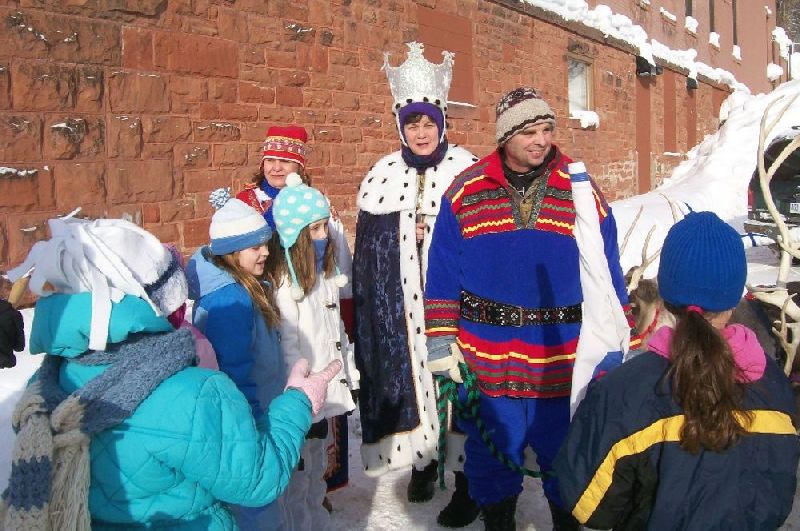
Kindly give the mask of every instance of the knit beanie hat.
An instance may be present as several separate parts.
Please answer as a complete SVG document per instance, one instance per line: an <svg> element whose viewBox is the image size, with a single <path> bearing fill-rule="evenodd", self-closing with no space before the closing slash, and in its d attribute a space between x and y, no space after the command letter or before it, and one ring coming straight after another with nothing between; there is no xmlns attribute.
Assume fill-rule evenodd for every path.
<svg viewBox="0 0 800 531"><path fill-rule="evenodd" d="M716 312L727 310L736 306L742 297L747 273L745 253L741 238L737 232L712 212L690 212L686 217L677 223L669 230L662 247L657 280L660 295L666 302L679 307L695 305L705 310Z"/></svg>
<svg viewBox="0 0 800 531"><path fill-rule="evenodd" d="M521 87L513 90L503 96L496 106L496 141L500 147L514 135L529 125L541 123L550 123L555 127L555 116L549 105L540 97L535 89L527 87Z"/></svg>
<svg viewBox="0 0 800 531"><path fill-rule="evenodd" d="M112 302L118 302L127 294L146 300L158 316L168 316L186 301L188 290L186 278L178 262L156 237L133 223L120 219L107 219L89 220L67 217L48 220L51 239L36 243L22 264L7 273L12 282L30 274L29 289L39 296L46 296L56 292L69 294L91 292L92 299L89 349L105 350L107 341Z"/></svg>
<svg viewBox="0 0 800 531"><path fill-rule="evenodd" d="M298 282L291 258L290 249L295 244L300 233L307 226L322 219L330 217L330 209L328 201L320 191L303 183L298 173L292 173L287 176L286 185L276 196L272 209L276 227L284 251L292 282L292 295L295 300L301 300L304 295L303 290ZM337 274L336 282L341 288L346 282L346 277Z"/></svg>
<svg viewBox="0 0 800 531"><path fill-rule="evenodd" d="M263 159L274 159L285 160L298 163L301 167L305 168L306 146L308 139L308 135L306 131L303 127L295 125L285 127L272 126L268 129L263 148Z"/></svg>
<svg viewBox="0 0 800 531"><path fill-rule="evenodd" d="M213 214L209 230L211 254L219 256L260 245L268 241L272 235L272 230L262 215L253 208L237 198L224 197L227 193L223 189L213 191L210 201L218 210Z"/></svg>

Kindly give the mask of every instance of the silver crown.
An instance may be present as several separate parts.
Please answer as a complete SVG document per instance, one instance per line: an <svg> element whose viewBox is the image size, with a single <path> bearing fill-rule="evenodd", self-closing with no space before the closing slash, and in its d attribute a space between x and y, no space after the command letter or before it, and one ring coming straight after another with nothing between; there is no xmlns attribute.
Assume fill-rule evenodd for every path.
<svg viewBox="0 0 800 531"><path fill-rule="evenodd" d="M438 106L445 112L449 89L452 79L452 71L454 60L454 53L447 51L442 51L443 61L438 65L430 62L423 56L424 44L416 42L405 43L409 48L406 61L398 67L389 66L389 52L384 53L384 63L382 68L386 72L394 102L394 112L406 105L413 102L428 102Z"/></svg>

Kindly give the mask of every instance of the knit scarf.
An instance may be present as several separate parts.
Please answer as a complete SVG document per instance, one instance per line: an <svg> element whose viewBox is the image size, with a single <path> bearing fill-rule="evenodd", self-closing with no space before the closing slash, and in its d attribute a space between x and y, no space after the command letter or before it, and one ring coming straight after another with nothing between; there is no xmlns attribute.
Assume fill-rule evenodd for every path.
<svg viewBox="0 0 800 531"><path fill-rule="evenodd" d="M261 182L259 187L267 196L271 201L275 201L274 200L280 191L281 190L270 185L265 177ZM269 205L264 211L263 216L273 230L276 228L272 210L272 206L270 201Z"/></svg>
<svg viewBox="0 0 800 531"><path fill-rule="evenodd" d="M88 504L90 474L89 448L92 436L117 425L129 417L160 383L182 369L194 363L195 353L193 336L189 328L162 334L141 334L132 336L125 342L111 345L104 351L91 351L68 362L86 365L108 365L102 373L68 396L58 384L63 357L46 355L34 381L27 388L13 413L12 422L17 434L9 483L0 503L0 521L4 530L49 531L89 531L91 522Z"/></svg>
<svg viewBox="0 0 800 531"><path fill-rule="evenodd" d="M406 145L401 145L401 154L404 161L408 166L413 168L419 172L423 172L429 168L437 165L443 160L448 148L447 140L445 137L438 145L434 152L429 155L422 156L414 154L412 150Z"/></svg>

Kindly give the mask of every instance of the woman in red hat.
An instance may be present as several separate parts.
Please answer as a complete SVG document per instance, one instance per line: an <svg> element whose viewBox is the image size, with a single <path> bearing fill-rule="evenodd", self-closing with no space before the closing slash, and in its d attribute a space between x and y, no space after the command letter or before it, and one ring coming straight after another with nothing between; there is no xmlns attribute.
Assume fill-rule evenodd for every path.
<svg viewBox="0 0 800 531"><path fill-rule="evenodd" d="M254 177L253 182L246 184L236 197L254 208L262 214L272 229L276 229L272 211L273 202L279 191L286 186L286 177L292 173L297 173L309 185L309 178L305 171L308 136L307 131L299 125L269 126L263 148L263 156L259 171ZM354 324L354 315L351 283L352 255L343 224L331 205L331 214L328 224L328 230L334 251L336 263L341 273L346 276L348 283L340 289L340 314L351 341ZM347 421L345 415L332 418L329 432L336 446L335 453L337 461L332 467L329 462L329 470L333 471L327 479L331 490L344 486L348 482L347 459ZM277 239L271 244L270 253L276 256L283 253Z"/></svg>

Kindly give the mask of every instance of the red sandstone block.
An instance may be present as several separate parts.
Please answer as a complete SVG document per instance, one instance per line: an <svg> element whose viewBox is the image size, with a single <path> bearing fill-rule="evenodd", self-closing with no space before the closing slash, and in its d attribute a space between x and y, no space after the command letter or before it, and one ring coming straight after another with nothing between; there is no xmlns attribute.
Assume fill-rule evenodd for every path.
<svg viewBox="0 0 800 531"><path fill-rule="evenodd" d="M181 199L159 203L158 205L160 213L160 222L165 223L188 220L194 218L195 214L194 204L194 200L189 198L183 198Z"/></svg>
<svg viewBox="0 0 800 531"><path fill-rule="evenodd" d="M243 144L218 144L213 146L213 158L215 166L243 166L247 161L247 146Z"/></svg>
<svg viewBox="0 0 800 531"><path fill-rule="evenodd" d="M0 62L0 109L10 109L11 105L10 90L11 85L9 67L10 61Z"/></svg>
<svg viewBox="0 0 800 531"><path fill-rule="evenodd" d="M145 142L160 143L172 143L188 139L191 133L191 122L189 118L173 116L157 116L155 117L146 117L142 120L143 124L143 138Z"/></svg>
<svg viewBox="0 0 800 531"><path fill-rule="evenodd" d="M105 164L101 162L77 163L56 163L53 167L53 171L55 183L56 207L66 212L85 205L95 205L105 203L106 196L105 189Z"/></svg>
<svg viewBox="0 0 800 531"><path fill-rule="evenodd" d="M237 5L235 9L221 6L217 6L217 26L220 37L230 40L240 42L247 42L249 35L247 28L247 14Z"/></svg>
<svg viewBox="0 0 800 531"><path fill-rule="evenodd" d="M315 142L329 142L340 143L342 140L342 135L340 127L336 126L329 126L326 125L322 126L315 126L313 129L313 138Z"/></svg>
<svg viewBox="0 0 800 531"><path fill-rule="evenodd" d="M259 108L259 121L266 122L271 125L290 124L294 119L294 114L292 110L284 107L276 107L268 105L261 105Z"/></svg>
<svg viewBox="0 0 800 531"><path fill-rule="evenodd" d="M221 121L193 122L194 140L198 142L226 142L239 140L240 134L238 124L220 120Z"/></svg>
<svg viewBox="0 0 800 531"><path fill-rule="evenodd" d="M41 160L41 119L38 115L30 114L20 114L0 113L0 161L36 161Z"/></svg>
<svg viewBox="0 0 800 531"><path fill-rule="evenodd" d="M241 134L240 139L245 142L258 143L259 147L266 135L266 131L271 124L262 122L248 122L241 124Z"/></svg>
<svg viewBox="0 0 800 531"><path fill-rule="evenodd" d="M303 95L301 89L294 87L288 87L278 86L276 89L276 102L278 106L299 107L303 105Z"/></svg>
<svg viewBox="0 0 800 531"><path fill-rule="evenodd" d="M328 109L331 105L331 95L330 91L309 89L305 89L303 92L304 95L305 107Z"/></svg>
<svg viewBox="0 0 800 531"><path fill-rule="evenodd" d="M203 36L169 33L159 33L154 35L154 65L172 71L222 77L238 77L238 55L237 44L219 39Z"/></svg>
<svg viewBox="0 0 800 531"><path fill-rule="evenodd" d="M109 87L109 98L112 111L117 113L132 112L164 112L170 110L170 96L167 87L166 79L162 76L154 74L145 74L122 71L117 71L110 74Z"/></svg>
<svg viewBox="0 0 800 531"><path fill-rule="evenodd" d="M63 215L63 212L49 211L35 212L9 216L7 224L7 241L8 245L7 258L8 264L12 267L17 265L24 260L33 244L37 242L48 238L47 220L58 215Z"/></svg>
<svg viewBox="0 0 800 531"><path fill-rule="evenodd" d="M154 68L153 57L154 50L153 43L153 32L144 28L127 26L123 26L122 31L122 66L128 68L144 70L151 70Z"/></svg>
<svg viewBox="0 0 800 531"><path fill-rule="evenodd" d="M195 248L209 243L209 229L211 218L205 218L185 221L182 223L183 229L183 246L186 248Z"/></svg>
<svg viewBox="0 0 800 531"><path fill-rule="evenodd" d="M44 207L52 208L54 204L52 196L52 177L49 170L40 165L13 164L6 162L1 164L4 168L0 173L0 211L26 211L40 209Z"/></svg>
<svg viewBox="0 0 800 531"><path fill-rule="evenodd" d="M169 224L145 224L143 228L151 233L159 239L163 243L173 243L178 244L180 241L180 232L177 223L171 223Z"/></svg>
<svg viewBox="0 0 800 531"><path fill-rule="evenodd" d="M104 103L103 99L104 87L104 72L102 68L91 66L79 66L76 69L75 75L76 81L75 110L81 112L91 112L98 113L104 111Z"/></svg>
<svg viewBox="0 0 800 531"><path fill-rule="evenodd" d="M59 114L46 116L44 131L44 155L46 159L77 159L96 158L105 155L105 123L102 119L90 116L74 117L68 117Z"/></svg>
<svg viewBox="0 0 800 531"><path fill-rule="evenodd" d="M211 169L203 170L186 170L184 173L184 190L186 193L209 192L218 188L230 186L231 182L230 174L229 170Z"/></svg>
<svg viewBox="0 0 800 531"><path fill-rule="evenodd" d="M13 62L11 78L12 84L12 98L15 110L62 110L74 108L75 88L75 68L37 62L23 61Z"/></svg>
<svg viewBox="0 0 800 531"><path fill-rule="evenodd" d="M126 161L115 160L108 163L108 175L106 188L110 201L114 204L134 202L151 202L167 200L172 198L175 187L170 160Z"/></svg>
<svg viewBox="0 0 800 531"><path fill-rule="evenodd" d="M121 115L109 115L106 122L107 128L108 152L109 157L137 158L141 155L143 143L142 136L142 128L141 119L135 116Z"/></svg>
<svg viewBox="0 0 800 531"><path fill-rule="evenodd" d="M190 111L194 108L196 103L203 102L208 100L208 86L206 78L173 75L169 77L169 86L174 112L183 112Z"/></svg>
<svg viewBox="0 0 800 531"><path fill-rule="evenodd" d="M258 120L258 106L255 104L223 103L219 105L221 118L229 120L246 121Z"/></svg>
<svg viewBox="0 0 800 531"><path fill-rule="evenodd" d="M202 168L210 166L210 146L207 144L176 144L173 149L174 163L174 167L179 168Z"/></svg>
<svg viewBox="0 0 800 531"><path fill-rule="evenodd" d="M310 83L310 78L308 73L295 70L281 70L279 73L279 78L278 80L279 86L297 87L308 86Z"/></svg>
<svg viewBox="0 0 800 531"><path fill-rule="evenodd" d="M173 156L173 144L169 143L147 143L143 145L142 158L146 160L155 159L167 159L171 160Z"/></svg>
<svg viewBox="0 0 800 531"><path fill-rule="evenodd" d="M160 223L160 208L158 204L148 203L143 204L141 209L142 215L142 223L146 225L149 224Z"/></svg>
<svg viewBox="0 0 800 531"><path fill-rule="evenodd" d="M360 106L360 99L358 95L350 93L335 92L332 97L333 107L338 110L359 110Z"/></svg>
<svg viewBox="0 0 800 531"><path fill-rule="evenodd" d="M238 82L234 80L220 79L209 80L209 100L219 103L232 103L237 101Z"/></svg>
<svg viewBox="0 0 800 531"><path fill-rule="evenodd" d="M260 104L273 103L275 99L275 89L272 87L263 86L259 83L239 82L239 101L246 103L258 103Z"/></svg>
<svg viewBox="0 0 800 531"><path fill-rule="evenodd" d="M118 25L110 22L54 14L49 12L12 10L0 8L0 17L4 22L4 29L0 34L0 50L12 50L16 57L36 58L67 62L118 65L120 61L120 34ZM53 1L46 6L48 11L52 11L58 3Z"/></svg>
<svg viewBox="0 0 800 531"><path fill-rule="evenodd" d="M268 50L265 54L266 65L272 68L277 68L281 69L286 68L292 68L296 67L296 58L295 53L291 52L275 50Z"/></svg>

